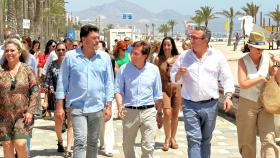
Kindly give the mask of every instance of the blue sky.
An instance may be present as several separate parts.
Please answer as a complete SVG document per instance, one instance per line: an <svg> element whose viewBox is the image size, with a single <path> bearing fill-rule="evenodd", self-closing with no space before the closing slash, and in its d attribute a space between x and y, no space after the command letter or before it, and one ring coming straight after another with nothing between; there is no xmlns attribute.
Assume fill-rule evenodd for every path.
<svg viewBox="0 0 280 158"><path fill-rule="evenodd" d="M280 0L127 0L133 2L153 12L159 12L165 9L172 9L180 13L187 15L191 15L193 14L195 10L199 9L200 6L205 6L205 5L209 6L214 7L214 11L220 11L223 9L227 9L233 5L234 9L239 9L243 6L248 2L253 2L262 7L260 8L263 12L265 14L275 9L277 4L280 4ZM66 8L68 12L73 12L82 10L88 8L92 6L97 6L105 3L109 3L116 0L65 0L69 3L66 4Z"/></svg>

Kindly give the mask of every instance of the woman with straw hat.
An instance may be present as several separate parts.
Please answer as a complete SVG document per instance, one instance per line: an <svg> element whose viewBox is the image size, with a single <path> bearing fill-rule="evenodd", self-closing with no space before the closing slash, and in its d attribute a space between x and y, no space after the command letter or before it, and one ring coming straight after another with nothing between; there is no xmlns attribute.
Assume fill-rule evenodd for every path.
<svg viewBox="0 0 280 158"><path fill-rule="evenodd" d="M239 150L243 158L256 158L256 141L257 129L260 138L261 144L261 158L278 158L278 148L275 143L274 122L274 115L270 113L266 112L259 98L262 92L263 87L269 76L275 76L277 72L277 67L273 66L273 62L280 61L277 57L271 57L268 53L264 53L264 49L268 49L268 44L263 34L259 32L251 32L247 44L249 48L250 52L240 59L238 63L238 80L240 88L239 100L239 104L236 117L237 125L238 138Z"/></svg>

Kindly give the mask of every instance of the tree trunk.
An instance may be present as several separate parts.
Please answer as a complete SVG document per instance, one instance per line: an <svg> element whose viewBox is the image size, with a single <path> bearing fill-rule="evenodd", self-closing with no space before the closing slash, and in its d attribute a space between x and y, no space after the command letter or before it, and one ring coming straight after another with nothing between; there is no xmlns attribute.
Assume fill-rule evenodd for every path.
<svg viewBox="0 0 280 158"><path fill-rule="evenodd" d="M16 7L17 8L16 11L17 27L17 33L21 36L23 36L23 10L24 6L23 8L24 1L22 0L17 0Z"/></svg>
<svg viewBox="0 0 280 158"><path fill-rule="evenodd" d="M230 20L229 34L228 38L228 42L227 46L230 46L231 44L232 35L233 29L233 19Z"/></svg>
<svg viewBox="0 0 280 158"><path fill-rule="evenodd" d="M41 39L42 35L42 29L43 25L42 27L43 15L43 11L44 5L43 7L44 0L36 0L36 7L35 12L34 23L33 27L34 25L34 35L35 39L41 40L39 41L42 43Z"/></svg>
<svg viewBox="0 0 280 158"><path fill-rule="evenodd" d="M4 0L0 0L0 32L2 32L3 34L4 30ZM2 43L3 39L3 37L4 36L0 35L0 43Z"/></svg>
<svg viewBox="0 0 280 158"><path fill-rule="evenodd" d="M34 0L28 0L28 19L30 19L30 23L29 36L33 38L34 38L34 21L35 13Z"/></svg>
<svg viewBox="0 0 280 158"><path fill-rule="evenodd" d="M16 33L16 25L17 27L16 20L15 5L14 0L8 0L7 3L8 8L7 15L7 23L8 27L12 32Z"/></svg>

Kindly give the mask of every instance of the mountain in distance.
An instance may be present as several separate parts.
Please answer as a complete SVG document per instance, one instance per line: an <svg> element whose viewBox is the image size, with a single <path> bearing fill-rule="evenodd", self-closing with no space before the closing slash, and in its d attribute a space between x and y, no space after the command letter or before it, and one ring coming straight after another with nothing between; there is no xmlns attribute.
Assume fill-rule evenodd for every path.
<svg viewBox="0 0 280 158"><path fill-rule="evenodd" d="M73 15L79 16L81 21L92 21L95 25L96 23L99 25L97 20L100 16L100 22L101 30L109 24L113 24L115 27L118 26L122 27L135 26L136 29L140 29L142 33L146 33L146 29L145 24L149 25L149 31L151 34L152 28L152 24L155 24L155 33L157 33L160 25L167 23L168 20L175 20L177 24L175 25L174 29L174 33L179 32L177 33L184 34L185 30L185 26L184 22L185 20L189 21L191 16L192 15L184 15L175 11L170 9L166 9L158 13L155 13L144 8L132 2L125 0L117 0L111 3L106 3L102 5L90 7L90 8L77 12L73 12ZM224 26L225 18L218 18L209 22L209 28L214 32L225 32ZM124 13L132 13L132 20L125 20L121 18Z"/></svg>

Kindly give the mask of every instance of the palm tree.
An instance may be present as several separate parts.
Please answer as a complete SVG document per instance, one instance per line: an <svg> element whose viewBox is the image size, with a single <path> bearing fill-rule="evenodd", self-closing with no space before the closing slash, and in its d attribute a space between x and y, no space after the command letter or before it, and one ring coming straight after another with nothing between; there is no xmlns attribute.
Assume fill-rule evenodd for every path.
<svg viewBox="0 0 280 158"><path fill-rule="evenodd" d="M213 12L213 8L208 6L203 6L205 7L200 7L200 10L196 10L195 12L197 16L201 17L203 22L204 22L206 27L208 26L208 22L213 19L216 18Z"/></svg>
<svg viewBox="0 0 280 158"><path fill-rule="evenodd" d="M16 16L15 5L15 1L13 0L8 0L7 3L7 23L8 27L12 32L16 32Z"/></svg>
<svg viewBox="0 0 280 158"><path fill-rule="evenodd" d="M4 4L4 0L0 0L0 32L4 32L4 9L5 11L4 7L5 9ZM0 42L4 41L3 40L3 36L1 34L0 36Z"/></svg>
<svg viewBox="0 0 280 158"><path fill-rule="evenodd" d="M28 0L28 19L30 19L30 23L29 36L31 36L31 37L35 35L33 35L34 31L34 25L35 11L35 5L34 0Z"/></svg>
<svg viewBox="0 0 280 158"><path fill-rule="evenodd" d="M199 27L203 21L202 17L198 15L194 15L196 16L191 17L191 20L195 22Z"/></svg>
<svg viewBox="0 0 280 158"><path fill-rule="evenodd" d="M280 16L279 3L275 9L275 11L273 11L269 12L268 16L270 16L276 23L278 33L279 32L280 18Z"/></svg>
<svg viewBox="0 0 280 158"><path fill-rule="evenodd" d="M234 7L230 7L230 9L228 10L222 10L222 12L217 12L217 14L224 16L230 20L229 25L229 29L228 44L226 45L230 46L231 45L231 41L233 29L234 24L233 19L237 16L242 15L242 13L238 11L236 13L233 8Z"/></svg>
<svg viewBox="0 0 280 158"><path fill-rule="evenodd" d="M171 37L173 37L173 35L174 31L173 33L174 29L173 31L175 25L177 24L175 20L170 20L167 22L170 27L171 27L172 35Z"/></svg>
<svg viewBox="0 0 280 158"><path fill-rule="evenodd" d="M148 32L149 26L148 24L145 24L146 32L147 37L148 36Z"/></svg>
<svg viewBox="0 0 280 158"><path fill-rule="evenodd" d="M155 30L154 31L155 25L154 23L151 24L152 28L152 40L154 40L154 36Z"/></svg>
<svg viewBox="0 0 280 158"><path fill-rule="evenodd" d="M241 8L245 13L246 15L250 15L251 16L254 18L254 23L256 23L256 16L260 7L261 6L254 4L256 3L250 2L252 3L246 3L246 4L245 6Z"/></svg>
<svg viewBox="0 0 280 158"><path fill-rule="evenodd" d="M159 28L159 32L164 34L164 37L167 37L167 34L170 30L170 28L168 24L161 24Z"/></svg>
<svg viewBox="0 0 280 158"><path fill-rule="evenodd" d="M14 7L18 8L16 10L17 28L17 32L21 37L23 34L23 25L22 27L24 15L23 13L24 9L23 10L24 6L23 8L24 4L24 0L17 0L17 3L15 3L16 6Z"/></svg>
<svg viewBox="0 0 280 158"><path fill-rule="evenodd" d="M106 26L108 30L115 28L114 27L114 25L112 24L107 24Z"/></svg>
<svg viewBox="0 0 280 158"><path fill-rule="evenodd" d="M43 13L43 8L44 8L43 4L43 0L36 0L35 14L34 21L34 26L37 26L35 27L34 28L34 36L37 37L41 37L42 31L42 29L43 25L42 27L43 15L42 17Z"/></svg>

